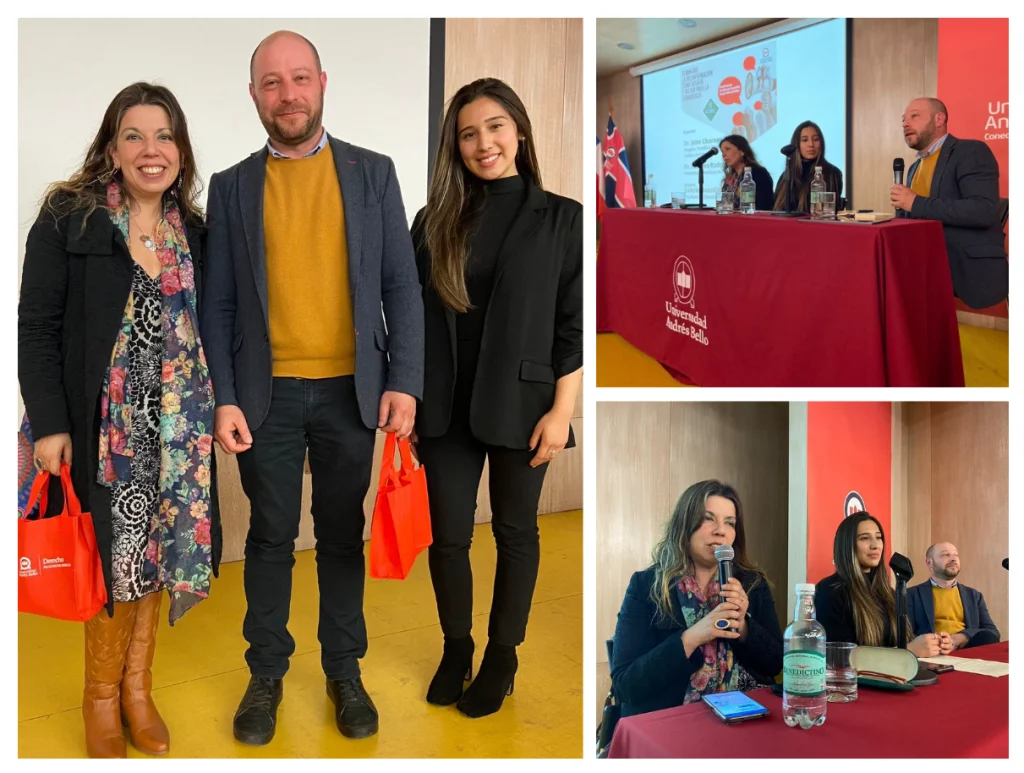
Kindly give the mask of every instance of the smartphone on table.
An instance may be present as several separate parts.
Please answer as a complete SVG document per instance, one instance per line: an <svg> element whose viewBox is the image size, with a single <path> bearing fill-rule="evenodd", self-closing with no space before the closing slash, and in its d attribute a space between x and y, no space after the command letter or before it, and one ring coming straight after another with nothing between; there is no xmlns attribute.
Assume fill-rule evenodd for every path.
<svg viewBox="0 0 1024 773"><path fill-rule="evenodd" d="M740 691L731 691L710 695L706 695L702 699L723 722L731 724L764 717L770 714L769 710Z"/></svg>

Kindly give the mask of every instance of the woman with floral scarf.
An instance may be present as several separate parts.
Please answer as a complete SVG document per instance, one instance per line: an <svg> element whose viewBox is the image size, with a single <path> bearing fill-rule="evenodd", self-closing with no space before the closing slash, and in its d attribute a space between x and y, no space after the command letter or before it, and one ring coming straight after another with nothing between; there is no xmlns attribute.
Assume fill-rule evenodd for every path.
<svg viewBox="0 0 1024 773"><path fill-rule="evenodd" d="M87 752L90 757L126 757L124 722L132 745L147 754L167 754L170 735L151 698L152 668L163 595L168 595L170 624L207 596L220 558L220 528L214 479L212 438L214 395L199 334L198 315L202 276L203 218L197 203L199 180L184 115L174 95L163 87L138 82L122 90L109 105L81 168L69 180L51 185L27 240L19 308L18 372L38 469L58 473L66 463L83 511L92 513L108 597L108 606L85 624L85 686L83 706ZM60 486L51 486L49 513L60 511Z"/></svg>
<svg viewBox="0 0 1024 773"><path fill-rule="evenodd" d="M782 668L783 642L767 577L746 556L742 503L730 485L711 480L691 485L680 498L653 555L653 566L632 576L617 620L611 667L612 680L623 717L695 702L710 694L729 691L745 691L769 685ZM734 575L723 588L719 583L715 549L722 544L734 548Z"/></svg>

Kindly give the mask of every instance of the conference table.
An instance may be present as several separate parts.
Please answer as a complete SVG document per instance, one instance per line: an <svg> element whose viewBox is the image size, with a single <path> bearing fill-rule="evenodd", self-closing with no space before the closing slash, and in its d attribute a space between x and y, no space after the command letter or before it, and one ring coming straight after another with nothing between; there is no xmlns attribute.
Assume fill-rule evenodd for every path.
<svg viewBox="0 0 1024 773"><path fill-rule="evenodd" d="M597 267L597 332L613 332L663 365L679 381L704 386L749 387L772 386L964 386L964 377L953 291L941 223L901 219L871 224L776 216L767 213L719 215L712 211L630 208L604 212Z"/></svg>
<svg viewBox="0 0 1024 773"><path fill-rule="evenodd" d="M939 674L937 683L902 692L859 687L857 700L850 703L828 703L825 724L806 730L786 726L782 716L782 699L766 688L750 691L748 695L771 711L769 717L730 725L723 724L702 702L624 718L618 722L609 751L609 757L662 758L1007 758L1009 753L1009 676L993 677L956 671ZM1009 643L1005 642L955 652L954 656L1009 663Z"/></svg>

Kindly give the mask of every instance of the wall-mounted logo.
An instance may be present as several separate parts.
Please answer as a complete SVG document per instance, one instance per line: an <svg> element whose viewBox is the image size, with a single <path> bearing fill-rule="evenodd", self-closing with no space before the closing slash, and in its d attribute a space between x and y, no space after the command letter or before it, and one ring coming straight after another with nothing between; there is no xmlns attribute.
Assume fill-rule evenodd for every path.
<svg viewBox="0 0 1024 773"><path fill-rule="evenodd" d="M695 277L693 266L686 256L679 256L674 264L673 273L674 299L678 303L694 307Z"/></svg>
<svg viewBox="0 0 1024 773"><path fill-rule="evenodd" d="M850 491L846 496L844 504L844 518L866 510L864 502L860 494L855 491Z"/></svg>

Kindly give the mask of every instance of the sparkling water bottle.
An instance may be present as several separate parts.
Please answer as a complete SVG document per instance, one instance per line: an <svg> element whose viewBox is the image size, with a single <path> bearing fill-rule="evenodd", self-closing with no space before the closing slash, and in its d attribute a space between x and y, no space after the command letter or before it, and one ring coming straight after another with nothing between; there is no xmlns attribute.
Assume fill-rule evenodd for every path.
<svg viewBox="0 0 1024 773"><path fill-rule="evenodd" d="M784 633L783 694L783 718L788 726L807 729L824 723L826 716L826 633L822 625L816 621L814 605L814 584L796 584L796 609L794 619Z"/></svg>
<svg viewBox="0 0 1024 773"><path fill-rule="evenodd" d="M753 214L756 210L755 206L756 196L756 185L752 178L751 170L749 167L744 169L744 176L739 186L741 208L741 212L745 214Z"/></svg>
<svg viewBox="0 0 1024 773"><path fill-rule="evenodd" d="M821 194L826 193L826 186L823 177L822 167L816 165L814 177L810 187L810 214L812 219L824 219L824 206Z"/></svg>
<svg viewBox="0 0 1024 773"><path fill-rule="evenodd" d="M653 208L657 206L656 201L656 192L653 181L653 174L649 174L647 182L644 191L644 207Z"/></svg>

